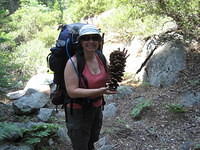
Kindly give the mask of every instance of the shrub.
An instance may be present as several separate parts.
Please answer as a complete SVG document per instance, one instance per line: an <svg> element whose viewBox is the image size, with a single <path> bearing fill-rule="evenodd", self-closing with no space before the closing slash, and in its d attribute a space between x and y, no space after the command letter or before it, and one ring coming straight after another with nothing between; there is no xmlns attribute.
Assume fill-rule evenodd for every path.
<svg viewBox="0 0 200 150"><path fill-rule="evenodd" d="M14 76L14 72L13 69L14 71L17 67L17 65L14 65L10 63L12 58L11 57L9 52L4 51L0 51L0 69L1 67L0 72L0 77L1 75L0 82L0 87L7 87L5 88L11 87L16 84L16 80L15 76L17 75L17 72Z"/></svg>
<svg viewBox="0 0 200 150"><path fill-rule="evenodd" d="M55 44L55 42L58 36L59 32L57 29L47 26L45 26L42 31L43 32L40 32L36 35L37 39L38 39L44 43L46 48L51 47L52 47L53 44Z"/></svg>
<svg viewBox="0 0 200 150"><path fill-rule="evenodd" d="M182 113L186 112L186 109L184 108L185 107L179 104L169 104L168 106L167 104L167 108L170 109L168 110L174 113Z"/></svg>
<svg viewBox="0 0 200 150"><path fill-rule="evenodd" d="M67 15L70 19L67 20L72 20L73 22L77 22L81 20L81 18L85 18L92 17L105 11L108 7L110 0L109 2L105 0L75 0L77 1L73 1L69 6L68 9L65 13L69 14Z"/></svg>
<svg viewBox="0 0 200 150"><path fill-rule="evenodd" d="M152 101L151 100L147 100L143 99L132 109L131 114L131 116L134 118L139 118L141 114L142 111L147 108L151 106L152 105Z"/></svg>
<svg viewBox="0 0 200 150"><path fill-rule="evenodd" d="M17 69L21 70L22 77L26 79L30 77L32 75L37 73L46 72L47 70L46 60L46 56L48 55L49 50L45 48L44 43L38 40L33 40L31 41L30 41L25 44L19 46L16 51L13 55L13 63L19 65L19 68Z"/></svg>
<svg viewBox="0 0 200 150"><path fill-rule="evenodd" d="M48 140L49 138L56 137L56 133L59 127L57 124L51 124L47 123L34 125L32 127L28 128L19 128L17 125L9 123L4 122L0 122L0 140L1 142L4 141L11 139L13 139L14 134L16 139L17 137L18 142L22 141L23 142L27 144L34 145L40 144L44 144L45 143L41 143L45 140Z"/></svg>
<svg viewBox="0 0 200 150"><path fill-rule="evenodd" d="M45 26L52 26L55 24L57 24L58 18L58 13L57 11L53 11L43 6L39 5L37 6L29 6L23 7L19 9L12 15L11 16L12 20L9 24L9 35L12 35L13 39L19 44L30 40L34 38L38 32L42 31Z"/></svg>
<svg viewBox="0 0 200 150"><path fill-rule="evenodd" d="M154 15L145 15L141 13L139 8L134 11L131 9L133 9L131 5L127 5L129 6L121 6L112 10L112 15L109 15L109 16L102 19L100 25L103 31L108 33L111 32L116 32L116 30L119 34L119 37L117 37L121 40L129 41L130 40L135 36L142 36L146 37L156 33L160 30L161 30L163 23L170 19L166 17L161 17ZM137 15L140 14L140 16Z"/></svg>

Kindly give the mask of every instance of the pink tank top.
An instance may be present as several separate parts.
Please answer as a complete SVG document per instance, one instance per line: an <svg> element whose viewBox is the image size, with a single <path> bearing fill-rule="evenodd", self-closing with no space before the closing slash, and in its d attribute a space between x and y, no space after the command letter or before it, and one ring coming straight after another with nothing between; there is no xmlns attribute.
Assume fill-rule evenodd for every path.
<svg viewBox="0 0 200 150"><path fill-rule="evenodd" d="M109 76L104 67L104 65L98 56L96 56L97 58L100 69L100 73L99 74L95 74L95 75L91 73L88 66L86 64L83 71L84 78L85 77L87 79L88 83L88 87L89 89L96 88L105 87L106 83L106 80L107 82ZM101 100L103 99L100 99L92 103L93 108L94 107L98 107L101 106L103 101ZM82 106L80 104L74 103L73 106L74 109L82 109ZM69 103L67 106L70 107L71 107Z"/></svg>
<svg viewBox="0 0 200 150"><path fill-rule="evenodd" d="M93 88L97 88L104 87L106 84L107 79L108 81L108 74L105 69L104 66L104 65L98 56L96 56L97 58L100 70L100 73L98 74L92 74L90 70L89 69L88 65L86 64L84 68L83 73L84 77L87 79L88 83L88 88L92 89Z"/></svg>
<svg viewBox="0 0 200 150"><path fill-rule="evenodd" d="M92 74L90 70L89 69L88 65L86 64L84 68L83 73L84 76L87 80L88 84L88 88L91 89L96 88L105 87L106 83L106 82L108 79L108 74L105 69L104 66L104 65L98 56L96 56L97 58L100 70L100 73L98 74ZM102 105L102 100L99 100L93 103L94 108L95 107L98 107Z"/></svg>

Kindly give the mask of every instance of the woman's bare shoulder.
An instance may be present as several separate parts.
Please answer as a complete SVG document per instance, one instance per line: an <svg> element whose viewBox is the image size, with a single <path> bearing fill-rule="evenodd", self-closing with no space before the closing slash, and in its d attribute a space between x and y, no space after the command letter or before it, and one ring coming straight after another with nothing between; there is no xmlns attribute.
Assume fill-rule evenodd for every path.
<svg viewBox="0 0 200 150"><path fill-rule="evenodd" d="M71 57L70 59L68 59L67 63L68 65L72 65L73 63L76 64L77 62L77 60L75 56Z"/></svg>

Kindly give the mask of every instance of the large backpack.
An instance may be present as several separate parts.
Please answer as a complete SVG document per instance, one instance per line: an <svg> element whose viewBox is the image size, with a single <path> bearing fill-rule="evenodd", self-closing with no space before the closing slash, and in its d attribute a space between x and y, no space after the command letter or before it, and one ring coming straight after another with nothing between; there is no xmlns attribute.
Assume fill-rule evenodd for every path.
<svg viewBox="0 0 200 150"><path fill-rule="evenodd" d="M61 30L57 40L55 46L50 49L50 53L47 57L47 62L48 66L53 73L54 73L53 84L55 88L51 93L50 96L51 102L57 107L58 105L62 105L66 102L64 101L67 96L64 79L64 69L67 61L74 55L76 50L77 50L78 42L77 37L78 39L79 34L78 34L81 27L86 24L80 23L73 23L75 24L70 24L64 25L60 27ZM102 61L105 66L106 64L106 60L100 49L100 51L96 53ZM79 71L77 68L77 72L79 75ZM103 41L102 44L103 46Z"/></svg>

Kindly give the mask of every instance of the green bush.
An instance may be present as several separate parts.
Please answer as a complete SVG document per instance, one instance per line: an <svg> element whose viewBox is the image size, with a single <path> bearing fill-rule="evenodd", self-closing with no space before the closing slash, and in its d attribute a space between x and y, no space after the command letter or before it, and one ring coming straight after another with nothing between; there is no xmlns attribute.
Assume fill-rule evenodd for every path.
<svg viewBox="0 0 200 150"><path fill-rule="evenodd" d="M156 33L160 30L161 30L163 23L169 20L169 18L165 17L161 17L154 15L145 15L138 12L140 12L140 9L139 8L133 11L132 9L133 9L131 5L127 5L129 6L123 6L116 8L112 10L111 15L102 19L100 25L103 31L107 33L112 32L118 32L119 34L119 39L122 40L128 41L132 39L132 37L137 36L142 36L146 37ZM141 17L138 16L138 14L140 14Z"/></svg>
<svg viewBox="0 0 200 150"><path fill-rule="evenodd" d="M47 124L36 125L29 129L24 129L23 132L24 137L23 135L23 141L28 144L33 145L41 143L45 138L56 136L56 132L59 127L58 125L54 124L49 124L45 123Z"/></svg>
<svg viewBox="0 0 200 150"><path fill-rule="evenodd" d="M51 47L53 46L51 45L54 45L56 40L58 37L60 31L58 31L58 30L54 28L49 26L45 26L42 31L43 32L40 32L36 35L37 39L38 39L44 43L46 48Z"/></svg>
<svg viewBox="0 0 200 150"><path fill-rule="evenodd" d="M0 142L8 140L13 137L13 135L17 136L18 140L19 143L21 141L27 144L34 145L42 143L43 145L42 141L47 140L48 140L48 138L56 137L56 133L59 127L57 124L51 124L47 123L35 125L30 128L19 128L17 125L9 123L4 122L0 122Z"/></svg>
<svg viewBox="0 0 200 150"><path fill-rule="evenodd" d="M177 104L170 104L166 106L168 107L166 108L168 108L170 112L177 113L185 113L186 111L185 107L183 105Z"/></svg>
<svg viewBox="0 0 200 150"><path fill-rule="evenodd" d="M20 67L16 64L14 64L11 62L13 59L13 58L9 51L0 51L0 78L1 76L0 81L0 87L10 88L13 87L13 88L21 85L18 84L18 80L17 78L20 73L17 68Z"/></svg>
<svg viewBox="0 0 200 150"><path fill-rule="evenodd" d="M71 20L73 22L77 22L81 20L81 18L85 18L92 17L105 11L108 7L110 3L109 2L111 1L101 0L78 0L74 1L69 5L68 10L64 13L68 13L67 14L68 19L66 20Z"/></svg>
<svg viewBox="0 0 200 150"><path fill-rule="evenodd" d="M45 48L45 44L42 42L38 40L33 40L19 46L16 51L13 55L13 63L19 65L19 68L17 69L21 70L22 77L25 79L27 79L32 75L37 73L46 72L47 70L46 56L48 55L49 51L49 49Z"/></svg>
<svg viewBox="0 0 200 150"><path fill-rule="evenodd" d="M0 80L0 86L6 87L10 87L11 83L17 85L16 82L23 82L27 80L33 74L41 72L46 72L46 56L49 51L50 50L44 47L49 47L53 45L57 36L57 30L52 28L57 24L59 16L59 11L54 11L44 6L43 6L36 3L29 6L28 5L24 5L15 12L14 14L10 15L10 20L6 22L2 19L0 22L6 23L1 25L0 34L0 46L1 56L0 64L1 68L0 74L2 78ZM0 11L0 19L4 15Z"/></svg>
<svg viewBox="0 0 200 150"><path fill-rule="evenodd" d="M21 138L23 135L22 129L18 128L16 125L9 123L4 122L0 122L0 142L4 141L8 139L10 139L14 136L12 135L18 136L18 138Z"/></svg>
<svg viewBox="0 0 200 150"><path fill-rule="evenodd" d="M139 101L139 103L133 108L131 112L131 116L134 118L139 118L143 110L150 107L151 105L152 107L152 101L151 100L141 99L143 100Z"/></svg>
<svg viewBox="0 0 200 150"><path fill-rule="evenodd" d="M194 0L190 1L186 0L169 0L161 1L157 0L153 2L149 2L152 3L148 5L148 10L150 10L152 14L153 13L154 13L158 15L165 15L172 18L175 20L179 28L184 34L187 38L198 38L200 33L199 23L200 21L199 12L200 14L199 4L199 0Z"/></svg>
<svg viewBox="0 0 200 150"><path fill-rule="evenodd" d="M23 7L19 9L12 15L11 16L12 20L9 24L9 31L10 31L9 35L12 35L13 39L18 43L20 44L20 43L28 41L34 38L36 38L37 33L41 31L42 31L45 26L52 26L56 24L58 24L57 23L59 16L57 11L53 11L43 6L39 5L37 6L29 6Z"/></svg>

